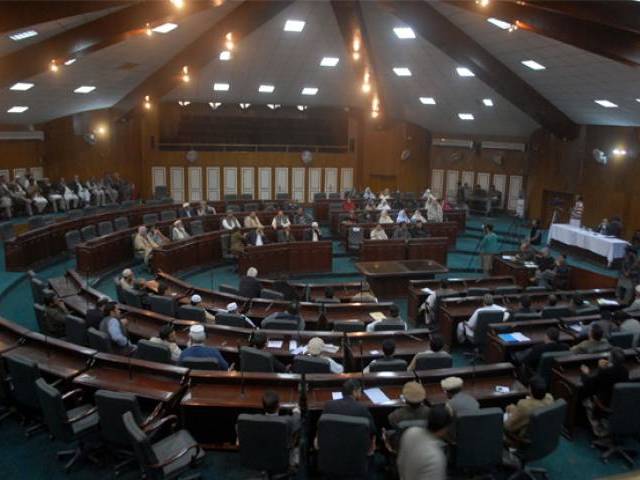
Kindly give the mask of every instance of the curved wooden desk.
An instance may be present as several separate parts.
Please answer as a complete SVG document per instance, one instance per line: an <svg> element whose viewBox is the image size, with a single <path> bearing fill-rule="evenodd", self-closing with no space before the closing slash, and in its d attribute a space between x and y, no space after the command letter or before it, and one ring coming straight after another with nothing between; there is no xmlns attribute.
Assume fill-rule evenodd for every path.
<svg viewBox="0 0 640 480"><path fill-rule="evenodd" d="M294 274L309 273L332 272L332 241L298 241L289 243L274 243L261 246L250 246L246 248L244 253L239 256L238 261L239 272L245 272L250 267L255 267L261 275L267 275L275 273L290 273Z"/></svg>

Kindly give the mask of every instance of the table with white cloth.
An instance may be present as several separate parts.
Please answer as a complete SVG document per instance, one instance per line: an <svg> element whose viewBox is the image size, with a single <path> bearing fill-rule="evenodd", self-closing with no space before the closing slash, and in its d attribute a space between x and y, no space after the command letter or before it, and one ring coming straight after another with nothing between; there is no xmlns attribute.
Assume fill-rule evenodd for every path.
<svg viewBox="0 0 640 480"><path fill-rule="evenodd" d="M606 259L609 266L614 260L624 257L625 249L629 242L618 238L604 235L588 230L568 224L556 224L551 224L548 237L548 242L555 241L574 247L586 250Z"/></svg>

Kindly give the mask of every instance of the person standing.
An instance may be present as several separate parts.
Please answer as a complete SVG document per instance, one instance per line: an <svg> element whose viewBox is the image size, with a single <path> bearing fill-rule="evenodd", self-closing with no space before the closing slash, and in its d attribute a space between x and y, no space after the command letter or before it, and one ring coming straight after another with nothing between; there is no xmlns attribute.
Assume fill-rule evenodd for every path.
<svg viewBox="0 0 640 480"><path fill-rule="evenodd" d="M617 296L621 303L625 305L630 304L633 299L635 286L640 282L640 262L638 258L636 249L629 245L625 248L625 255L623 259L620 273L617 284Z"/></svg>
<svg viewBox="0 0 640 480"><path fill-rule="evenodd" d="M494 233L492 224L486 224L484 227L484 235L478 247L480 254L483 272L487 275L491 275L493 258L494 254L499 252L498 236Z"/></svg>
<svg viewBox="0 0 640 480"><path fill-rule="evenodd" d="M581 195L577 195L575 203L571 211L570 216L570 225L580 228L581 224L584 210L584 205L583 200Z"/></svg>

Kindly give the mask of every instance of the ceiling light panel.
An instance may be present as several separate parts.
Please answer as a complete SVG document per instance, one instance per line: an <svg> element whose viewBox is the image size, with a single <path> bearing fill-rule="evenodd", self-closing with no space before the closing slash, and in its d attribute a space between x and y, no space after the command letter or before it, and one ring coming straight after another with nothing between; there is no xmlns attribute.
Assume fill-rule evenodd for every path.
<svg viewBox="0 0 640 480"><path fill-rule="evenodd" d="M489 98L485 98L484 100L483 98L483 104L488 107L493 107L494 105L493 100Z"/></svg>
<svg viewBox="0 0 640 480"><path fill-rule="evenodd" d="M227 83L214 83L213 88L214 91L229 91L230 87L231 86Z"/></svg>
<svg viewBox="0 0 640 480"><path fill-rule="evenodd" d="M419 99L422 104L425 105L435 105L436 103L435 99L432 97L420 97Z"/></svg>
<svg viewBox="0 0 640 480"><path fill-rule="evenodd" d="M10 90L17 91L26 91L34 87L34 83L23 82L19 82L14 84L14 85L10 87Z"/></svg>
<svg viewBox="0 0 640 480"><path fill-rule="evenodd" d="M335 67L339 62L339 58L337 57L323 57L320 63L320 66L329 67Z"/></svg>
<svg viewBox="0 0 640 480"><path fill-rule="evenodd" d="M153 32L164 34L168 33L172 31L178 27L178 25L174 23L168 22L163 24L162 24L152 29Z"/></svg>
<svg viewBox="0 0 640 480"><path fill-rule="evenodd" d="M316 95L318 92L318 88L314 87L304 87L301 92L302 95L307 95L311 96L312 95Z"/></svg>
<svg viewBox="0 0 640 480"><path fill-rule="evenodd" d="M268 85L264 84L259 86L258 91L261 93L273 93L275 89L276 88L272 85Z"/></svg>
<svg viewBox="0 0 640 480"><path fill-rule="evenodd" d="M462 77L474 77L475 75L469 68L465 67L457 67L456 70L457 74Z"/></svg>
<svg viewBox="0 0 640 480"><path fill-rule="evenodd" d="M288 19L290 20L287 20L284 27L284 31L293 32L300 32L304 29L305 25L306 22L298 20Z"/></svg>
<svg viewBox="0 0 640 480"><path fill-rule="evenodd" d="M597 100L594 100L594 102L605 108L616 108L619 106L618 105L606 99L601 99Z"/></svg>
<svg viewBox="0 0 640 480"><path fill-rule="evenodd" d="M474 115L470 113L458 113L458 117L462 120L468 121L473 120L475 119Z"/></svg>
<svg viewBox="0 0 640 480"><path fill-rule="evenodd" d="M92 92L97 88L94 86L80 86L74 90L74 93L85 94L87 94Z"/></svg>
<svg viewBox="0 0 640 480"><path fill-rule="evenodd" d="M219 54L219 60L223 61L227 61L231 59L231 52L227 50L223 51Z"/></svg>
<svg viewBox="0 0 640 480"><path fill-rule="evenodd" d="M505 30L509 30L507 29L511 28L511 24L508 22L491 17L487 19L488 22L499 28Z"/></svg>
<svg viewBox="0 0 640 480"><path fill-rule="evenodd" d="M415 33L414 32L410 27L395 27L393 30L396 36L400 39L415 39L416 37Z"/></svg>
<svg viewBox="0 0 640 480"><path fill-rule="evenodd" d="M13 106L6 111L9 113L23 113L29 109L29 107L25 106Z"/></svg>
<svg viewBox="0 0 640 480"><path fill-rule="evenodd" d="M38 35L37 31L30 29L32 30L27 30L19 32L9 35L9 38L14 41L21 41Z"/></svg>
<svg viewBox="0 0 640 480"><path fill-rule="evenodd" d="M535 61L530 59L531 60L525 60L521 62L524 65L533 70L539 71L540 70L544 70L547 68L546 67L539 63Z"/></svg>
<svg viewBox="0 0 640 480"><path fill-rule="evenodd" d="M403 77L411 76L412 74L409 68L405 67L394 67L393 69L394 73L398 76Z"/></svg>

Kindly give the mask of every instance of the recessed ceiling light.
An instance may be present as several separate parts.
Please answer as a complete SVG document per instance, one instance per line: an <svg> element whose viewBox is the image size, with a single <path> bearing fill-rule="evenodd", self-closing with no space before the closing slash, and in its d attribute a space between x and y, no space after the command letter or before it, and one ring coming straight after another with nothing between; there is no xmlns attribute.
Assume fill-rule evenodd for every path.
<svg viewBox="0 0 640 480"><path fill-rule="evenodd" d="M339 60L339 58L335 57L323 57L320 63L320 66L330 67L334 67L338 64Z"/></svg>
<svg viewBox="0 0 640 480"><path fill-rule="evenodd" d="M33 83L23 82L19 82L14 84L14 85L10 87L10 90L19 91L26 91L32 88L34 85Z"/></svg>
<svg viewBox="0 0 640 480"><path fill-rule="evenodd" d="M15 41L19 41L39 35L38 34L38 32L34 30L26 30L10 35L9 37L10 39Z"/></svg>
<svg viewBox="0 0 640 480"><path fill-rule="evenodd" d="M524 65L533 70L542 70L546 69L546 67L537 62L533 60L527 60L520 62Z"/></svg>
<svg viewBox="0 0 640 480"><path fill-rule="evenodd" d="M164 34L168 33L177 28L178 26L177 24L169 22L162 24L152 29L153 32Z"/></svg>
<svg viewBox="0 0 640 480"><path fill-rule="evenodd" d="M396 35L399 39L412 39L416 38L414 31L409 27L395 27L393 30Z"/></svg>
<svg viewBox="0 0 640 480"><path fill-rule="evenodd" d="M411 76L411 72L409 68L405 67L394 67L393 70L396 75L399 76L403 77L404 76Z"/></svg>
<svg viewBox="0 0 640 480"><path fill-rule="evenodd" d="M470 113L458 113L458 117L462 120L474 120L474 115Z"/></svg>
<svg viewBox="0 0 640 480"><path fill-rule="evenodd" d="M258 91L261 93L273 93L273 92L275 89L276 88L272 85L266 85L264 84L259 86Z"/></svg>
<svg viewBox="0 0 640 480"><path fill-rule="evenodd" d="M73 58L71 58L64 62L64 65L69 66L76 62L77 59Z"/></svg>
<svg viewBox="0 0 640 480"><path fill-rule="evenodd" d="M487 19L488 22L492 24L501 29L505 30L510 29L512 25L508 22L491 17Z"/></svg>
<svg viewBox="0 0 640 480"><path fill-rule="evenodd" d="M227 61L231 59L231 52L228 50L223 50L219 55L219 60L223 61Z"/></svg>
<svg viewBox="0 0 640 480"><path fill-rule="evenodd" d="M181 107L185 107L191 104L191 102L189 101L178 101L178 103Z"/></svg>
<svg viewBox="0 0 640 480"><path fill-rule="evenodd" d="M302 95L316 95L318 91L318 88L314 87L304 87L301 92Z"/></svg>
<svg viewBox="0 0 640 480"><path fill-rule="evenodd" d="M600 100L595 100L593 101L603 107L608 108L616 108L619 106L618 105L606 99L598 99Z"/></svg>
<svg viewBox="0 0 640 480"><path fill-rule="evenodd" d="M457 74L462 77L474 77L475 75L469 68L465 67L458 67L457 69L456 67Z"/></svg>
<svg viewBox="0 0 640 480"><path fill-rule="evenodd" d="M242 110L244 110L248 109L251 105L250 103L240 103L239 106Z"/></svg>
<svg viewBox="0 0 640 480"><path fill-rule="evenodd" d="M306 22L297 20L287 20L284 27L284 31L295 32L301 32L304 28Z"/></svg>
<svg viewBox="0 0 640 480"><path fill-rule="evenodd" d="M8 113L22 113L28 110L30 108L26 106L14 106L7 110Z"/></svg>
<svg viewBox="0 0 640 480"><path fill-rule="evenodd" d="M214 91L227 91L230 89L230 85L227 83L214 83L213 88Z"/></svg>
<svg viewBox="0 0 640 480"><path fill-rule="evenodd" d="M208 102L209 106L214 110L215 110L221 106L223 104L220 102Z"/></svg>
<svg viewBox="0 0 640 480"><path fill-rule="evenodd" d="M86 94L90 93L96 89L96 87L94 86L80 86L74 90L75 93Z"/></svg>
<svg viewBox="0 0 640 480"><path fill-rule="evenodd" d="M425 105L435 105L436 103L435 99L432 97L419 97L420 102Z"/></svg>
<svg viewBox="0 0 640 480"><path fill-rule="evenodd" d="M640 98L636 98L636 101L640 103ZM639 1L640 1L640 0L637 0Z"/></svg>
<svg viewBox="0 0 640 480"><path fill-rule="evenodd" d="M275 110L281 107L281 105L279 104L267 104L267 107L272 110Z"/></svg>
<svg viewBox="0 0 640 480"><path fill-rule="evenodd" d="M483 99L483 104L488 107L493 107L494 105L493 100L490 98L487 98Z"/></svg>
<svg viewBox="0 0 640 480"><path fill-rule="evenodd" d="M307 110L308 106L304 105L297 105L297 107L296 107L299 111L303 111Z"/></svg>

